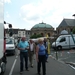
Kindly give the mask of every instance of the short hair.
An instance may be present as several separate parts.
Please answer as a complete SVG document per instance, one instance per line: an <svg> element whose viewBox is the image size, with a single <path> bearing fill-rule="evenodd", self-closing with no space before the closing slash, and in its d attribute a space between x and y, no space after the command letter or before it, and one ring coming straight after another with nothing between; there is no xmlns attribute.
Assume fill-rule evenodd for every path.
<svg viewBox="0 0 75 75"><path fill-rule="evenodd" d="M38 39L38 43L42 42L44 40L42 39Z"/></svg>
<svg viewBox="0 0 75 75"><path fill-rule="evenodd" d="M21 40L27 39L26 38L26 37L22 37Z"/></svg>

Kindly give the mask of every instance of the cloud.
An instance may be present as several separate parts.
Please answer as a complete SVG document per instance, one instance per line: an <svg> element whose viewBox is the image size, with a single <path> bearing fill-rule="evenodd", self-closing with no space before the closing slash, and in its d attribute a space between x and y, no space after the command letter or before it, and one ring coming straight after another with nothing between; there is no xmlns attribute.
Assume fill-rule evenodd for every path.
<svg viewBox="0 0 75 75"><path fill-rule="evenodd" d="M75 10L75 0L35 0L31 2L31 1L26 2L29 4L24 3L26 4L21 6L19 14L20 15L19 19L20 17L22 21L23 19L22 23L26 23L27 25L34 25L43 21L44 22L51 25L56 28L60 23L63 19L64 18L73 18L73 16L72 16L75 12L74 8ZM20 9L18 7L20 7L21 3L19 2L16 7L16 9L17 7L16 12L17 11L19 11L17 9L18 9ZM10 14L9 10L6 14L6 17L10 18L8 17L12 16L8 14ZM11 0L5 0L6 3L11 3ZM15 7L16 2L14 5ZM21 23L20 21L19 25ZM12 4L14 3L13 1ZM31 26L27 26L29 27Z"/></svg>
<svg viewBox="0 0 75 75"><path fill-rule="evenodd" d="M37 3L33 3L25 5L24 4L21 8L21 12L20 15L23 19L24 20L29 22L30 20L30 22L33 21L34 23L38 21L39 23L40 19L42 21L43 19L46 23L47 20L47 22L52 24L56 24L60 23L60 22L63 18L68 17L68 18L71 17L72 18L70 14L73 14L75 12L74 7L75 9L75 5L74 0L64 0L66 1L62 0L41 0L36 4Z"/></svg>
<svg viewBox="0 0 75 75"><path fill-rule="evenodd" d="M4 0L5 3L11 3L11 0Z"/></svg>
<svg viewBox="0 0 75 75"><path fill-rule="evenodd" d="M9 18L10 18L10 16L8 12L6 12L6 17Z"/></svg>
<svg viewBox="0 0 75 75"><path fill-rule="evenodd" d="M39 18L40 14L40 12L37 7L32 4L27 4L29 5L25 5L21 7L21 15L22 17L28 19L26 20L37 20ZM30 8L31 8L31 9L30 10ZM35 19L35 18L36 18L37 19Z"/></svg>

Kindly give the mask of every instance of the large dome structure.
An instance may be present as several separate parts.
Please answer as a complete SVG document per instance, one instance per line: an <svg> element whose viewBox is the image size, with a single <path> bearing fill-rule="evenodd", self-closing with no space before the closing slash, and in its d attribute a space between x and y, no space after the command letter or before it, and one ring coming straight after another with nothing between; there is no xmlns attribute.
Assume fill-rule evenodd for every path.
<svg viewBox="0 0 75 75"><path fill-rule="evenodd" d="M40 34L45 37L47 35L51 36L53 34L54 30L54 28L50 25L43 22L42 23L36 24L31 28L31 35L35 35Z"/></svg>
<svg viewBox="0 0 75 75"><path fill-rule="evenodd" d="M53 28L51 25L47 24L42 22L42 23L37 24L32 27L31 29L36 28Z"/></svg>

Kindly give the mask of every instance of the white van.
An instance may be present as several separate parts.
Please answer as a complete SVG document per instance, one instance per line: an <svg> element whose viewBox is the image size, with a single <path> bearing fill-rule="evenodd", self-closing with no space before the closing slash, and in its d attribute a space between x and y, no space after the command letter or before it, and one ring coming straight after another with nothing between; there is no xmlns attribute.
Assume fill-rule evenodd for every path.
<svg viewBox="0 0 75 75"><path fill-rule="evenodd" d="M6 38L6 54L15 54L15 41L13 37L8 37L10 38Z"/></svg>
<svg viewBox="0 0 75 75"><path fill-rule="evenodd" d="M6 71L6 66L7 60L5 52L6 50L6 41L5 36L6 38L5 34L4 23L4 12L3 14L4 10L4 1L0 0L0 75L4 75L5 69Z"/></svg>
<svg viewBox="0 0 75 75"><path fill-rule="evenodd" d="M74 34L72 35L60 35L55 42L52 43L52 48L59 50L64 49L68 49L75 48L75 44L74 39L75 39L75 35Z"/></svg>

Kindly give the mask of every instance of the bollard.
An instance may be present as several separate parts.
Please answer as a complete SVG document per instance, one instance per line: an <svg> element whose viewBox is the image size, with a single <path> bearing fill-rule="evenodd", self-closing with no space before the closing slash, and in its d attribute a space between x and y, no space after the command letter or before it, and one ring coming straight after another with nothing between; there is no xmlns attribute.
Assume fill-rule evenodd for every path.
<svg viewBox="0 0 75 75"><path fill-rule="evenodd" d="M58 53L56 49L56 58L58 61Z"/></svg>

